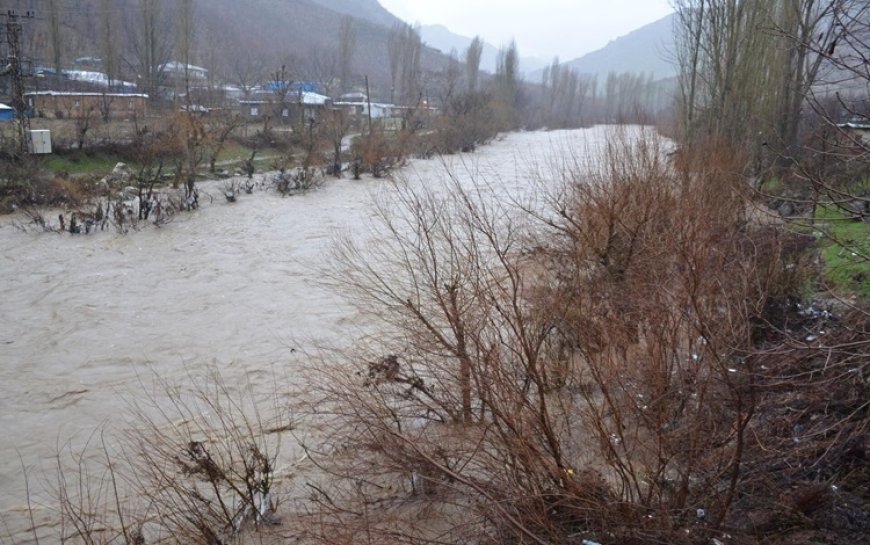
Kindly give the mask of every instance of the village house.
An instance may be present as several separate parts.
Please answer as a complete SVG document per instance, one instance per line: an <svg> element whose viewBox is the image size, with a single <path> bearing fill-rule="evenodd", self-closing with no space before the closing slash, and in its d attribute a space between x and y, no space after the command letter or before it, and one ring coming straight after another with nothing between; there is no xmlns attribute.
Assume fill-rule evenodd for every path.
<svg viewBox="0 0 870 545"><path fill-rule="evenodd" d="M288 93L283 99L275 93L259 93L250 99L239 101L240 113L243 119L254 120L262 120L266 118L291 123L302 120L306 122L319 119L322 113L331 103L331 98L312 92L302 91Z"/></svg>
<svg viewBox="0 0 870 545"><path fill-rule="evenodd" d="M848 122L836 125L836 126L851 138L865 145L870 145L870 120L855 119Z"/></svg>
<svg viewBox="0 0 870 545"><path fill-rule="evenodd" d="M188 90L190 91L206 89L208 86L208 77L209 71L205 68L190 64L186 64L174 61L170 61L160 66L160 73L159 96L165 100L174 100L183 98Z"/></svg>
<svg viewBox="0 0 870 545"><path fill-rule="evenodd" d="M33 115L41 117L68 118L81 118L87 115L100 116L104 114L109 118L122 119L142 118L146 116L148 95L142 94L131 94L80 92L41 91L28 93L25 96L29 108Z"/></svg>
<svg viewBox="0 0 870 545"><path fill-rule="evenodd" d="M160 66L160 70L167 78L171 80L175 79L183 81L186 76L192 82L204 83L208 78L208 69L190 64L179 63L175 61L171 61Z"/></svg>
<svg viewBox="0 0 870 545"><path fill-rule="evenodd" d="M344 93L334 104L335 107L345 109L353 118L360 119L368 116L370 110L372 119L382 119L389 118L394 116L394 105L374 102L369 102L367 95L361 92Z"/></svg>

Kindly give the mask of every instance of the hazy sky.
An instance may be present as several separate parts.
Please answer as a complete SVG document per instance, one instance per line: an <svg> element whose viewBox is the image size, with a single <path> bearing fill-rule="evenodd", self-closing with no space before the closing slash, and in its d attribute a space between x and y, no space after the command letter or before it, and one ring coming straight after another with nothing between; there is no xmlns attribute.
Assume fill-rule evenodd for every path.
<svg viewBox="0 0 870 545"><path fill-rule="evenodd" d="M522 56L535 56L547 59L558 54L562 60L569 60L604 46L611 40L671 13L670 0L380 0L381 4L396 15L410 23L441 24L456 33L471 37L478 34L497 47L515 38Z"/></svg>

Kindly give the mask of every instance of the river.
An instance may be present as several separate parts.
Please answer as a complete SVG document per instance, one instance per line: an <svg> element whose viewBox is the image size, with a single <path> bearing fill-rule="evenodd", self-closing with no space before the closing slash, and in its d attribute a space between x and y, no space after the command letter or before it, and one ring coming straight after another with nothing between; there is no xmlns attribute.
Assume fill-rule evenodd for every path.
<svg viewBox="0 0 870 545"><path fill-rule="evenodd" d="M170 381L218 368L226 380L267 387L277 380L295 381L307 362L301 354L323 347L342 347L367 327L360 315L338 292L319 281L330 262L328 249L337 233L363 234L373 214L372 201L390 187L386 180L329 180L324 187L306 194L283 198L272 191L258 191L231 204L223 202L217 183L203 186L218 197L193 214L182 214L163 228L150 227L125 235L108 230L87 236L22 232L12 226L17 216L0 218L0 469L0 511L9 528L0 534L20 532L25 503L22 463L34 475L49 475L58 446L124 419L129 401L152 376ZM412 162L397 174L413 184L431 183L451 170L465 180L480 178L509 190L527 190L541 168L547 169L565 150L581 156L596 148L607 135L603 127L583 130L511 134L469 155ZM35 491L35 503L45 500Z"/></svg>

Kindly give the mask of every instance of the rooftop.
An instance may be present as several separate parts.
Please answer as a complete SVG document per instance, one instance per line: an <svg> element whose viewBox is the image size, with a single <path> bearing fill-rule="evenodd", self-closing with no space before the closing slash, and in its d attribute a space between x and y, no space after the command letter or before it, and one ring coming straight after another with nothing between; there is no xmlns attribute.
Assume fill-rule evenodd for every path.
<svg viewBox="0 0 870 545"><path fill-rule="evenodd" d="M26 93L26 96L33 96L37 95L42 96L89 96L104 97L102 96L111 97L133 97L150 98L147 94L115 93L84 92L66 91L52 91L44 91L30 92Z"/></svg>
<svg viewBox="0 0 870 545"><path fill-rule="evenodd" d="M851 129L864 130L870 130L870 122L849 122L845 123L839 124L836 126L839 128Z"/></svg>

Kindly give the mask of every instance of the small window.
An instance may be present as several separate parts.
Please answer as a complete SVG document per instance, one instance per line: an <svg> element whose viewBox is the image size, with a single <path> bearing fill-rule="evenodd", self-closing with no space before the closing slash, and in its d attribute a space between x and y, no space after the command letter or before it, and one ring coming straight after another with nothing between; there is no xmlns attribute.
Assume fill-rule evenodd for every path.
<svg viewBox="0 0 870 545"><path fill-rule="evenodd" d="M259 109L256 107L252 107L250 110L250 115L253 116L258 116L259 114Z"/></svg>
<svg viewBox="0 0 870 545"><path fill-rule="evenodd" d="M282 116L285 117L289 117L289 109L287 109L285 108L282 112Z"/></svg>

